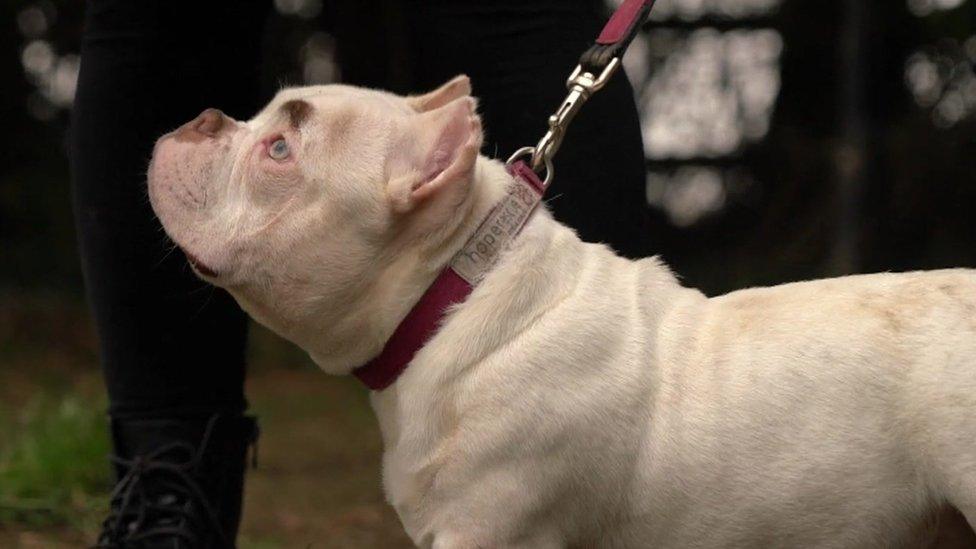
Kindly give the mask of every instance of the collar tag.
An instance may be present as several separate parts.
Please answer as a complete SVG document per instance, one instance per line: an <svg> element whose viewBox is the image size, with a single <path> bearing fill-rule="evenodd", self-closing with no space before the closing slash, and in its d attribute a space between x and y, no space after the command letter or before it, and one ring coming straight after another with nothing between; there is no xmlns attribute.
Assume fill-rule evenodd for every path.
<svg viewBox="0 0 976 549"><path fill-rule="evenodd" d="M480 282L491 268L496 264L501 254L518 234L542 198L543 187L536 174L520 162L509 168L513 178L512 185L503 199L496 205L452 261L450 266L460 277L473 286Z"/></svg>

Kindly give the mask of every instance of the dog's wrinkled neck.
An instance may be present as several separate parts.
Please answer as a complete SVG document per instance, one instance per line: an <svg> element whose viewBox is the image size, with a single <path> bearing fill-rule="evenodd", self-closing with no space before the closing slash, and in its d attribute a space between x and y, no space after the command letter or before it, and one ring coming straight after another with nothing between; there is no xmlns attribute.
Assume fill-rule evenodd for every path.
<svg viewBox="0 0 976 549"><path fill-rule="evenodd" d="M332 318L328 326L321 326L316 341L299 343L326 373L345 374L368 361L379 353L400 322L473 233L494 205L503 197L513 179L501 162L480 157L476 161L470 193L464 203L457 207L458 216L448 220L440 231L414 246L394 246L387 262L382 260L382 269L350 308L338 318L333 310L324 314Z"/></svg>

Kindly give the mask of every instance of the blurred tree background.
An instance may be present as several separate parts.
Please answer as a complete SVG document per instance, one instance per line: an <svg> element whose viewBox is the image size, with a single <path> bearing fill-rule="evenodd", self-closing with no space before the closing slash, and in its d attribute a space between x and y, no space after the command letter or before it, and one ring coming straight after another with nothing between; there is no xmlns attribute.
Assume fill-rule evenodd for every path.
<svg viewBox="0 0 976 549"><path fill-rule="evenodd" d="M974 265L973 219L976 130L976 3L964 0L900 0L893 2L766 0L659 0L645 31L627 54L626 65L641 107L648 164L647 204L656 222L646 238L690 282L715 294L745 285L853 272ZM83 5L77 1L5 1L0 12L8 31L2 34L0 105L5 129L0 177L0 287L5 292L45 292L76 298L82 293L70 209L64 140L79 61L77 54ZM334 62L329 16L351 7L323 5L321 0L278 0L266 34L266 85L271 91L281 83L328 82L342 79ZM385 36L364 53L384 60L367 79L387 82L392 89L408 87L410 78L399 61L397 2L384 1L358 11L376 11L358 21Z"/></svg>
<svg viewBox="0 0 976 549"><path fill-rule="evenodd" d="M715 294L742 287L850 273L976 265L976 0L658 0L650 21L624 60L641 111L647 161L647 205L653 222L647 240L687 283ZM73 229L65 140L77 72L83 3L71 0L1 0L0 5L0 121L0 403L0 546L55 543L40 532L54 532L68 545L90 534L107 477L100 431L102 406L94 338L86 310ZM359 447L335 449L350 440L316 436L279 438L280 445L304 443L319 461L356 462L363 476L324 475L319 500L300 491L279 490L281 512L266 518L248 514L246 546L289 546L327 534L351 547L402 544L395 521L380 501L377 470L378 443L358 388L341 380L321 380L301 355L259 330L251 349L256 372L250 384L256 408L292 434L311 419L336 416L332 433L348 433ZM381 60L365 78L399 91L410 91L400 2L277 0L264 37L267 93L283 83L340 82L343 72L334 62L333 19L355 17L360 32L376 37L362 53ZM271 449L283 462L255 475L261 499L287 483L287 452ZM269 385L308 387L307 402L283 410ZM63 468L63 455L94 456L75 470ZM327 497L352 501L341 509ZM58 430L92 435L64 438ZM363 466L356 450L371 456ZM354 419L340 419L352 407Z"/></svg>

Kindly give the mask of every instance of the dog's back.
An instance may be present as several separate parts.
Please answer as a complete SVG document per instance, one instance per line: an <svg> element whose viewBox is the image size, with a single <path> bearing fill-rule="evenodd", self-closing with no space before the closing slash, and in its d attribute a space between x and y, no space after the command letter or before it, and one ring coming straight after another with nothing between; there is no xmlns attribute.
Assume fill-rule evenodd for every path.
<svg viewBox="0 0 976 549"><path fill-rule="evenodd" d="M661 388L654 403L653 431L667 435L653 438L648 447L648 485L663 489L662 503L643 508L654 517L662 546L835 546L900 546L914 541L947 501L973 522L976 515L976 270L950 270L921 273L865 275L746 290L712 299L691 315L699 325L694 334L661 348Z"/></svg>

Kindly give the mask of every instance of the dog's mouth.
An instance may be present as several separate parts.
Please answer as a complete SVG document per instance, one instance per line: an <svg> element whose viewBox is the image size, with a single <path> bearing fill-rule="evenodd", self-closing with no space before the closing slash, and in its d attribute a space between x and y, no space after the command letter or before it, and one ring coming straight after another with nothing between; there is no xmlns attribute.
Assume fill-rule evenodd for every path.
<svg viewBox="0 0 976 549"><path fill-rule="evenodd" d="M218 277L218 272L204 263L196 256L183 248L183 251L188 261L193 268L202 275L207 277L214 278Z"/></svg>

